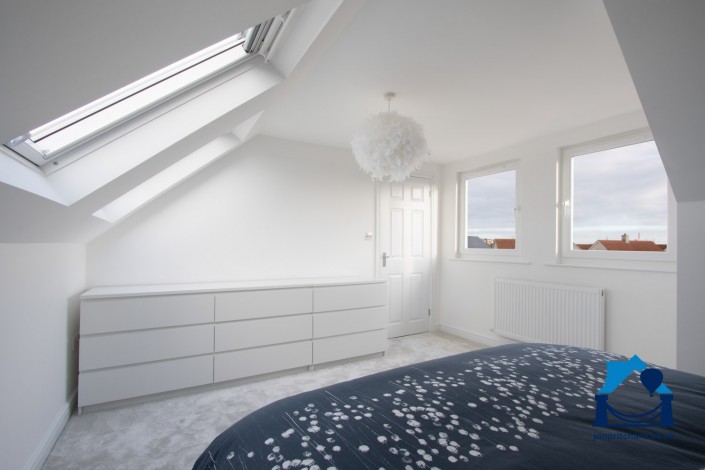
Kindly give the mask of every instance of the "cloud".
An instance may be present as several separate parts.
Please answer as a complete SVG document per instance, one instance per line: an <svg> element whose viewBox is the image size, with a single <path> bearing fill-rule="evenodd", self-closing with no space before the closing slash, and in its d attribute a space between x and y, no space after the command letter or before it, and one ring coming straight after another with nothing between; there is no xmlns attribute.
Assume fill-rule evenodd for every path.
<svg viewBox="0 0 705 470"><path fill-rule="evenodd" d="M667 178L655 143L651 141L573 158L573 210L574 243L591 243L598 239L617 239L625 232L633 239L653 240L659 243L667 243L668 205L668 187ZM467 197L467 234L487 238L510 238L515 236L516 170L510 170L469 179L465 189Z"/></svg>
<svg viewBox="0 0 705 470"><path fill-rule="evenodd" d="M513 238L515 234L515 219L514 210L516 206L516 169L469 179L466 184L467 218L467 234L479 236L481 238Z"/></svg>
<svg viewBox="0 0 705 470"><path fill-rule="evenodd" d="M640 234L642 239L652 239L658 242L665 242L667 234L668 200L667 180L660 157L653 142L646 142L641 144L604 151L573 158L573 221L575 242L586 243L605 238L616 239L623 233L627 233L634 239Z"/></svg>

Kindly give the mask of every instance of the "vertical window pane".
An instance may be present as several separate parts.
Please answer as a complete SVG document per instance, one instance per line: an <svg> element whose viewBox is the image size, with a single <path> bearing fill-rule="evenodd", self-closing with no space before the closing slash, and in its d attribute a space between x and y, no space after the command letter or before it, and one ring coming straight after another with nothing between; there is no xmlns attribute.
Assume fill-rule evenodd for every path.
<svg viewBox="0 0 705 470"><path fill-rule="evenodd" d="M516 170L509 170L492 174L467 179L465 184L466 196L466 248L480 248L515 249L516 227L515 215L516 201Z"/></svg>
<svg viewBox="0 0 705 470"><path fill-rule="evenodd" d="M572 235L573 249L594 249L618 251L663 251L667 248L668 206L668 186L666 174L655 143L649 141L641 143L578 156L572 158L573 184L573 208Z"/></svg>

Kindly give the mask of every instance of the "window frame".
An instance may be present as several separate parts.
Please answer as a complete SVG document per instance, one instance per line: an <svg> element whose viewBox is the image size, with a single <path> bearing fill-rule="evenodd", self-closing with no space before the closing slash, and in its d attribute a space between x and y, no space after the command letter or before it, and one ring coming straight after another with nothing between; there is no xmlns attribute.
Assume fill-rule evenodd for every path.
<svg viewBox="0 0 705 470"><path fill-rule="evenodd" d="M520 191L520 160L511 160L457 173L456 191L457 189L456 250L455 258L460 259L475 259L480 260L487 259L491 260L496 257L511 258L519 258L521 253L521 244L520 228L521 224ZM515 172L515 206L514 210L515 226L515 249L466 248L467 230L467 191L466 182L471 179L514 170Z"/></svg>
<svg viewBox="0 0 705 470"><path fill-rule="evenodd" d="M573 250L573 181L572 158L589 154L642 143L654 140L653 134L648 128L644 128L574 145L566 146L561 149L558 165L558 179L559 183L556 208L557 212L558 230L557 257L559 261L578 262L582 260L598 260L618 264L627 265L631 262L676 262L676 201L669 181L667 192L667 250L663 252L595 250Z"/></svg>
<svg viewBox="0 0 705 470"><path fill-rule="evenodd" d="M237 68L257 55L265 55L271 51L291 12L287 11L283 14L260 23L165 67L155 72L36 128L5 143L5 147L12 151L21 160L47 174L53 172L51 162L55 167L59 162L70 163L86 154L77 155L78 150L109 132L139 118L154 109L217 77ZM67 137L63 143L45 152L39 144L43 139L49 139L56 135L61 139L60 133L67 130L67 135L92 120L100 121L99 125L87 125L88 130L76 133L76 137ZM102 118L115 113L115 118ZM126 111L116 111L122 107Z"/></svg>

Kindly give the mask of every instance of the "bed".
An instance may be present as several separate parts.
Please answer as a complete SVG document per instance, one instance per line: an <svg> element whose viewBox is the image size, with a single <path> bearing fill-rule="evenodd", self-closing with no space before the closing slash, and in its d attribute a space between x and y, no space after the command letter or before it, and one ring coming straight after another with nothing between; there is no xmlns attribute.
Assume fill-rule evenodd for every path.
<svg viewBox="0 0 705 470"><path fill-rule="evenodd" d="M657 418L634 426L611 422L608 426L596 427L596 394L605 384L607 361L627 362L625 357L589 349L545 344L513 344L474 351L407 366L289 397L268 405L243 418L217 437L195 462L193 469L348 469L557 468L705 468L705 378L661 367L663 382L672 393L673 426L661 426ZM610 407L630 416L646 415L648 411L658 408L659 393L650 394L634 372L609 397Z"/></svg>

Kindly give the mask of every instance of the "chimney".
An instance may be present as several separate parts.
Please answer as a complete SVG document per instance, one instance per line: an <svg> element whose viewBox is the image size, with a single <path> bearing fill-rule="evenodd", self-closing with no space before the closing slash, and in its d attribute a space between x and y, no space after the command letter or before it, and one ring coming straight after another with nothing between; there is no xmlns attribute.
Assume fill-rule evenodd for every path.
<svg viewBox="0 0 705 470"><path fill-rule="evenodd" d="M622 234L621 238L623 242L628 243L629 241L629 235L625 233L623 234Z"/></svg>

